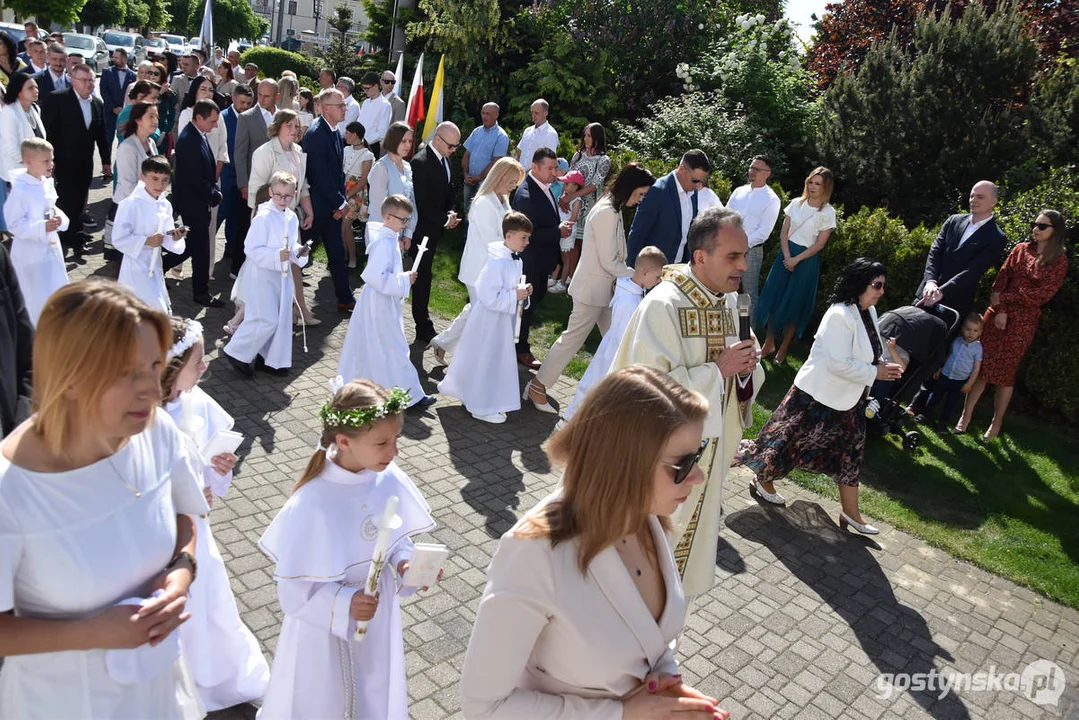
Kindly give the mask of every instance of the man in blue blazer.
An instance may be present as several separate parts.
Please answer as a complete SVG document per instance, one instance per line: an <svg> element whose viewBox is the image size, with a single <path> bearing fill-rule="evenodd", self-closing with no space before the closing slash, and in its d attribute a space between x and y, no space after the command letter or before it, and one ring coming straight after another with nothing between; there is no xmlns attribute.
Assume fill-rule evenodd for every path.
<svg viewBox="0 0 1079 720"><path fill-rule="evenodd" d="M39 94L39 104L43 114L47 106L51 101L53 92L70 87L70 79L67 73L67 54L65 48L58 43L52 42L47 48L47 68L33 76L38 86Z"/></svg>
<svg viewBox="0 0 1079 720"><path fill-rule="evenodd" d="M675 170L656 181L640 203L632 222L627 242L629 256L627 262L632 267L637 255L644 246L653 245L660 248L672 263L685 263L690 259L686 250L689 226L698 213L698 191L707 186L711 166L707 155L699 149L693 149L686 152Z"/></svg>
<svg viewBox="0 0 1079 720"><path fill-rule="evenodd" d="M339 311L352 312L355 302L350 283L341 230L341 220L347 207L343 166L343 140L337 129L345 115L345 97L335 89L322 91L319 97L322 115L304 134L303 149L307 156L306 174L314 218L310 231L312 237L321 238L325 247Z"/></svg>
<svg viewBox="0 0 1079 720"><path fill-rule="evenodd" d="M536 150L533 156L531 170L514 194L511 205L513 209L526 215L534 225L529 244L522 256L523 272L534 291L523 313L516 351L519 364L530 369L539 369L540 363L531 352L529 342L529 325L534 312L547 293L547 279L560 261L559 238L569 236L570 227L561 223L556 201L550 190L550 185L557 177L557 158L553 150L542 146Z"/></svg>
<svg viewBox="0 0 1079 720"><path fill-rule="evenodd" d="M106 136L111 140L115 135L117 116L125 105L125 94L129 85L137 80L137 76L128 66L128 52L121 47L113 51L112 59L113 65L107 68L101 73L100 82L100 88L105 114Z"/></svg>
<svg viewBox="0 0 1079 720"><path fill-rule="evenodd" d="M989 268L1000 264L1008 240L996 221L993 212L999 198L999 189L991 181L980 181L971 188L969 199L970 213L953 215L945 221L931 247L927 258L923 280L917 292L918 303L930 306L941 303L956 310L960 321L956 328L957 332L963 320L973 307L975 294L980 281ZM922 413L935 382L927 379L911 402L911 413L918 414ZM945 358L942 352L933 364L939 365Z"/></svg>
<svg viewBox="0 0 1079 720"><path fill-rule="evenodd" d="M212 208L218 205L222 197L216 183L216 161L204 135L216 127L219 120L219 109L212 100L199 100L193 107L192 119L179 135L176 145L172 203L174 211L182 217L183 223L189 228L184 254L169 254L163 263L165 272L190 257L192 261L192 283L195 303L210 307L223 307L223 301L209 295L209 228Z"/></svg>
<svg viewBox="0 0 1079 720"><path fill-rule="evenodd" d="M231 257L231 275L237 275L245 259L244 243L250 223L250 212L247 204L241 195L237 180L236 166L234 158L238 116L250 108L253 102L253 92L248 85L237 85L232 94L232 104L220 114L220 121L224 123L227 133L227 146L230 162L224 165L220 177L221 188L223 199L218 213L219 221L225 226L225 256Z"/></svg>

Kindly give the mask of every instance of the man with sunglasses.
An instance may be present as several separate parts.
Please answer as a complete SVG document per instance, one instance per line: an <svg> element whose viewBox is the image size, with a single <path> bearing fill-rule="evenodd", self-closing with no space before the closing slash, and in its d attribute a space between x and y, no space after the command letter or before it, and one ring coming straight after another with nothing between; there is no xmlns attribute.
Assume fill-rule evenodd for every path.
<svg viewBox="0 0 1079 720"><path fill-rule="evenodd" d="M708 482L693 489L687 499L672 516L672 529L668 536L682 577L688 606L692 598L707 592L714 583L716 550L721 522L724 479L730 467L745 427L752 425L752 403L765 378L759 363L759 348L754 338L740 342L736 292L747 267L748 240L740 212L718 207L702 211L689 228L687 243L688 264L667 266L661 283L649 292L635 311L610 368L611 372L638 363L665 372L684 386L707 397L710 407L702 435L710 441L698 454L681 459L675 478L684 477L698 460Z"/></svg>
<svg viewBox="0 0 1079 720"><path fill-rule="evenodd" d="M404 121L406 110L406 104L399 95L395 92L397 79L392 71L386 70L382 75L380 82L382 96L388 101L392 109L392 119L390 123Z"/></svg>
<svg viewBox="0 0 1079 720"><path fill-rule="evenodd" d="M641 248L650 245L658 246L673 263L683 263L688 261L687 240L690 224L700 211L698 192L708 185L711 165L707 155L700 149L691 149L685 153L676 169L655 182L639 205L631 226L627 240L628 254L627 262L632 265Z"/></svg>
<svg viewBox="0 0 1079 720"><path fill-rule="evenodd" d="M417 224L413 234L412 253L414 257L423 238L428 237L427 249L422 258L412 290L411 308L415 324L417 341L427 344L436 334L428 309L432 277L432 263L443 229L455 228L460 220L453 211L455 194L452 182L450 158L461 145L461 132L453 122L443 122L437 126L429 142L416 152L410 163L411 167L417 217Z"/></svg>

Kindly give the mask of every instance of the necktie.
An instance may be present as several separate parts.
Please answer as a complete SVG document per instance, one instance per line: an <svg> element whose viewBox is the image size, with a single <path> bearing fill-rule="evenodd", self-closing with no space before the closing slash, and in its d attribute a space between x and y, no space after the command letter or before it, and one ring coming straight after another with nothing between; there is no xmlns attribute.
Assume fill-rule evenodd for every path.
<svg viewBox="0 0 1079 720"><path fill-rule="evenodd" d="M451 172L449 163L447 158L443 157L442 159L442 163L445 170L446 174L447 181L449 181L451 177Z"/></svg>
<svg viewBox="0 0 1079 720"><path fill-rule="evenodd" d="M522 259L523 253L517 252L511 252L511 256L513 260L518 260Z"/></svg>

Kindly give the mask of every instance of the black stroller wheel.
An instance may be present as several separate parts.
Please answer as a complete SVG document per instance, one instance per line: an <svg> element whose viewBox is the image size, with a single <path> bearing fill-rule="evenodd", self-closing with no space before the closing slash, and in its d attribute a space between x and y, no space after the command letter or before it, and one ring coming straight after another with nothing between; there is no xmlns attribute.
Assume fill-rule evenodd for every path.
<svg viewBox="0 0 1079 720"><path fill-rule="evenodd" d="M907 451L912 451L921 445L922 437L921 433L917 431L909 431L903 435L903 448Z"/></svg>

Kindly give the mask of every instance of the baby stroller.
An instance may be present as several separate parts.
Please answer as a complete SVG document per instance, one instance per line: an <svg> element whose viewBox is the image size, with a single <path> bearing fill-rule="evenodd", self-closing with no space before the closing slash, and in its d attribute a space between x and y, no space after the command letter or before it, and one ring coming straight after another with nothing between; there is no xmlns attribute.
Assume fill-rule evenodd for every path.
<svg viewBox="0 0 1079 720"><path fill-rule="evenodd" d="M921 433L916 430L904 431L906 413L899 399L918 386L940 367L946 355L949 342L960 321L958 311L939 303L930 308L914 305L901 307L883 314L878 322L883 340L895 338L900 352L907 354L909 362L901 380L890 382L878 381L873 387L866 408L868 434L883 437L892 432L902 437L904 450L910 451L918 447L922 439Z"/></svg>

